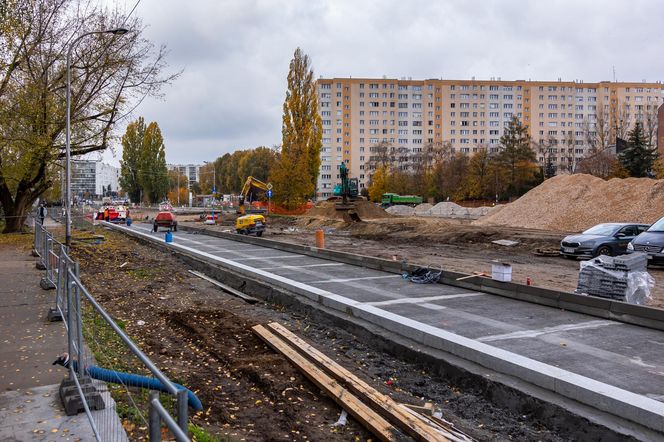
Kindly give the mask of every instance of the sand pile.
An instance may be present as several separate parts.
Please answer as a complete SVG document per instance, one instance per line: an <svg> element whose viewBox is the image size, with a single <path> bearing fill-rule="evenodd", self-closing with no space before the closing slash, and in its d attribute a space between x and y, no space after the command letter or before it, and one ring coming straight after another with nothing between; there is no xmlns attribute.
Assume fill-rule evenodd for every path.
<svg viewBox="0 0 664 442"><path fill-rule="evenodd" d="M652 223L664 215L664 180L655 180L644 178L612 179L607 181L585 174L557 176L547 180L515 201L506 205L500 210L474 222L475 225L497 225L567 231L581 231L601 222L633 222Z"/></svg>
<svg viewBox="0 0 664 442"><path fill-rule="evenodd" d="M343 219L343 212L335 209L336 201L322 201L317 204L306 213L306 216L330 219ZM355 206L355 210L362 220L368 219L389 218L391 215L375 204L364 200L354 202Z"/></svg>

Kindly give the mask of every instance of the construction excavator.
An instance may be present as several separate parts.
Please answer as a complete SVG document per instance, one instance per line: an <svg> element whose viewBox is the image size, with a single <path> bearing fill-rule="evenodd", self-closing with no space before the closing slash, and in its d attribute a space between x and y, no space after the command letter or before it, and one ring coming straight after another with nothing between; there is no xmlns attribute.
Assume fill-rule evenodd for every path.
<svg viewBox="0 0 664 442"><path fill-rule="evenodd" d="M355 200L363 199L359 196L359 187L357 178L350 178L349 170L343 162L339 169L341 182L334 187L333 192L334 197L337 198L341 197L341 200L335 204L335 209L342 212L343 219L347 222L358 222L362 220L356 210Z"/></svg>
<svg viewBox="0 0 664 442"><path fill-rule="evenodd" d="M260 193L264 193L270 191L272 186L261 181L256 178L249 176L246 180L239 196L239 205L237 211L238 217L236 220L236 229L237 233L246 235L253 234L260 237L265 230L266 226L266 222L263 209L259 212L249 208L249 214L244 204L257 200Z"/></svg>
<svg viewBox="0 0 664 442"><path fill-rule="evenodd" d="M267 184L252 176L248 176L239 195L239 206L237 210L237 215L245 215L246 211L245 204L247 201L250 205L252 201L256 201L261 193L264 193L271 189L271 185Z"/></svg>

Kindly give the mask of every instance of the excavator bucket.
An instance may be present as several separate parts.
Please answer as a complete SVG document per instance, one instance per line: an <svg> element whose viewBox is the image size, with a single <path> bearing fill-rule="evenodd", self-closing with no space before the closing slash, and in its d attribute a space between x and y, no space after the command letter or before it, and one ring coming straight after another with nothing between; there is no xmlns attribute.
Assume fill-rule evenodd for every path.
<svg viewBox="0 0 664 442"><path fill-rule="evenodd" d="M342 217L345 222L358 222L362 221L359 215L356 210L355 203L344 203L340 202L340 203L335 204L335 210L342 212Z"/></svg>

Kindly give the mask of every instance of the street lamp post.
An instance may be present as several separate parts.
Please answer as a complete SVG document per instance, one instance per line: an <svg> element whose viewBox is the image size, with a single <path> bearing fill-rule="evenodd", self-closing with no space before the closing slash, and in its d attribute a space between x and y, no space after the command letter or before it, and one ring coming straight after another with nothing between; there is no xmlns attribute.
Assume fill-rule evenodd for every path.
<svg viewBox="0 0 664 442"><path fill-rule="evenodd" d="M213 197L212 208L212 222L216 224L215 220L214 219L214 202L216 199L216 169L214 163L211 163L207 161L204 161L204 164L212 164L213 168L213 176L212 193Z"/></svg>
<svg viewBox="0 0 664 442"><path fill-rule="evenodd" d="M116 35L121 35L126 34L129 30L122 28L117 28L112 30L94 31L85 33L76 38L69 46L66 58L66 150L66 168L65 201L65 211L66 245L69 250L71 243L71 146L70 142L71 134L71 55L76 44L84 37L95 34L104 34L108 33Z"/></svg>

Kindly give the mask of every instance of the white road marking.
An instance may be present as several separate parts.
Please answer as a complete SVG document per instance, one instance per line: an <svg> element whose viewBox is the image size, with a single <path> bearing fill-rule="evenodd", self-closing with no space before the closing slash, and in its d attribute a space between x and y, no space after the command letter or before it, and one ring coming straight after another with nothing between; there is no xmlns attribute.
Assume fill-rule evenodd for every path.
<svg viewBox="0 0 664 442"><path fill-rule="evenodd" d="M572 324L566 324L538 329L530 330L522 330L504 334L483 336L475 339L484 342L489 342L501 340L513 339L530 338L542 335L568 331L575 330L598 328L600 327L621 324L613 321L597 320L596 320Z"/></svg>
<svg viewBox="0 0 664 442"><path fill-rule="evenodd" d="M307 282L308 284L317 283L323 283L344 282L348 282L362 280L382 279L387 278L397 278L395 277L401 278L401 275L386 275L382 276L362 277L355 278L339 279L320 280L316 281L311 281Z"/></svg>
<svg viewBox="0 0 664 442"><path fill-rule="evenodd" d="M324 264L314 264L295 266L296 265L287 266L265 267L257 267L257 269L266 270L290 269L306 268L311 267L334 266L342 266L345 264L341 263L328 263Z"/></svg>
<svg viewBox="0 0 664 442"><path fill-rule="evenodd" d="M397 304L417 304L432 301L460 298L473 297L486 295L483 293L463 293L461 294L441 295L415 298L411 297L407 298L401 298L384 301L368 302L364 304L368 305L379 306Z"/></svg>
<svg viewBox="0 0 664 442"><path fill-rule="evenodd" d="M257 257L235 258L233 258L233 260L238 261L259 260L278 259L298 258L302 258L304 256L300 255L282 255L280 256L275 256Z"/></svg>

